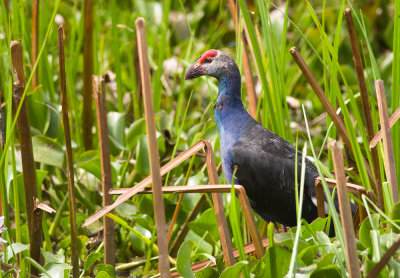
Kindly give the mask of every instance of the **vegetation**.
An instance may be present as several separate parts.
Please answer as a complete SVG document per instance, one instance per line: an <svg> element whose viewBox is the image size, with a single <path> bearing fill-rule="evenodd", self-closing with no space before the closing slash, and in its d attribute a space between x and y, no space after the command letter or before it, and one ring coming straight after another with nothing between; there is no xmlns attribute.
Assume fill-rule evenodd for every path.
<svg viewBox="0 0 400 278"><path fill-rule="evenodd" d="M371 144L364 111L344 11L350 8L359 43L374 134L379 131L381 120L379 113L375 81L383 79L388 113L392 116L400 105L400 1L325 1L237 1L240 20L235 23L228 7L231 1L115 1L61 1L39 0L37 26L33 12L36 1L0 0L0 175L1 205L0 230L1 272L4 277L14 277L19 271L23 278L29 273L51 277L70 277L75 258L70 246L77 246L80 277L157 276L158 252L152 194L138 194L112 211L109 216L115 223L115 267L104 263L103 222L99 221L82 228L83 221L102 207L102 152L96 120L95 106L84 94L92 96L91 75L104 76L109 144L113 188L130 188L151 174L136 40L135 21L140 16L146 20L146 32L160 161L163 165L203 138L212 143L217 166L220 162L218 130L213 119L213 107L217 94L217 85L211 78L183 81L185 69L207 49L220 49L233 57L244 72L245 55L243 48L248 53L258 98L256 113L263 125L295 145L313 158L321 174L334 179L332 149L327 147L328 138L344 141L345 169L349 181L374 193L360 197L351 195L352 202L366 209L366 217L356 228L356 248L362 275L367 276L393 244L398 244L400 230L398 194L391 195L400 178L400 126L398 122L391 128L394 162L388 158L386 144L378 142L376 158ZM174 220L169 239L170 248L199 199L205 199L196 218L189 223L189 231L178 252L169 259L172 268L185 277L237 277L241 273L246 277L346 277L350 270L344 237L349 229L342 226L337 211L330 209L328 218L321 218L310 224L298 220L298 225L283 233L284 227L269 225L254 213L258 229L269 241L265 256L260 260L245 252L244 244L250 242L244 214L237 199L230 193L223 193L224 207L234 248L238 248L240 255L233 266L227 267L223 260L217 220L215 216L211 195L194 194L164 194L164 202L167 227ZM209 184L204 155L197 155L181 164L162 178L165 186ZM67 144L61 105L59 43L57 30L60 24L64 26L65 77L73 162L74 196L68 191ZM295 45L345 126L348 143L288 51ZM400 262L395 248L378 277L400 277ZM34 167L25 168L29 153L21 128L28 123L32 140ZM32 251L42 238L28 223L43 232L42 261L36 260ZM207 266L194 274L189 265L204 259L211 260ZM27 183L35 184L29 189L39 200L35 207L27 192ZM242 90L243 102L249 107L245 81ZM22 62L17 63L18 44L22 45ZM327 232L334 223L336 237L329 237ZM76 215L69 209L69 201L76 203ZM383 189L381 204L376 186ZM220 173L219 182L231 184ZM327 184L323 178L322 185L327 193ZM329 209L334 207L332 201L328 198ZM89 5L93 5L91 22ZM88 36L92 27L93 41ZM302 182L296 188L302 192ZM297 206L301 210L301 197Z"/></svg>

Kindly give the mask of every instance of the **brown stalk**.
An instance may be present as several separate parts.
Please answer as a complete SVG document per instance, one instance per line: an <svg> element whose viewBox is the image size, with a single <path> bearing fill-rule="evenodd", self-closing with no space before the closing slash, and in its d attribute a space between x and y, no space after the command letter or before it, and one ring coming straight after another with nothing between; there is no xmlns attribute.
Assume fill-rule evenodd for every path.
<svg viewBox="0 0 400 278"><path fill-rule="evenodd" d="M87 226L91 224L113 210L115 208L123 203L145 188L152 183L152 179L150 175L140 182L133 187L125 191L122 195L117 198L113 204L103 208L99 210L85 220L83 227ZM200 150L205 148L205 141L201 140L195 144L188 149L183 152L162 167L161 167L160 171L161 177L178 166L182 163Z"/></svg>
<svg viewBox="0 0 400 278"><path fill-rule="evenodd" d="M385 265L389 262L392 257L400 247L400 238L398 238L393 244L385 253L380 260L372 269L368 274L366 277L367 278L373 278L377 277Z"/></svg>
<svg viewBox="0 0 400 278"><path fill-rule="evenodd" d="M348 31L352 49L353 55L353 60L355 67L357 76L358 84L360 91L361 100L362 108L366 125L368 140L370 141L374 138L375 133L372 120L371 112L371 108L368 95L362 62L356 33L351 11L348 7L344 12L347 23ZM377 149L371 149L371 154L372 162L376 183L372 184L374 187L373 188L378 198L378 204L381 209L384 209L384 203L381 177L380 173L379 160Z"/></svg>
<svg viewBox="0 0 400 278"><path fill-rule="evenodd" d="M161 189L162 185L160 171L160 164L157 139L156 138L156 129L154 115L154 111L152 95L152 90L150 80L150 72L148 60L147 47L145 29L145 22L143 18L138 18L135 22L138 45L139 60L142 82L144 105L146 124L146 128L149 147L149 155L152 183L154 189L153 196L153 200L156 223L157 241L159 249L159 268L161 273L161 277L169 277L169 265L168 250L167 231L163 197Z"/></svg>
<svg viewBox="0 0 400 278"><path fill-rule="evenodd" d="M329 146L331 150L337 183L337 191L339 203L341 219L342 224L344 232L345 247L348 265L349 276L353 278L361 277L360 268L358 258L353 225L352 216L346 183L346 179L343 161L343 157L341 152L336 142L332 139L329 140Z"/></svg>
<svg viewBox="0 0 400 278"><path fill-rule="evenodd" d="M290 50L291 55L303 73L309 83L317 95L322 104L338 130L338 131L343 138L345 144L350 148L351 148L350 140L348 136L346 128L344 124L340 118L336 113L334 109L325 94L323 90L320 86L317 80L298 51L296 47L292 47Z"/></svg>
<svg viewBox="0 0 400 278"><path fill-rule="evenodd" d="M321 183L320 181L319 183L317 178L315 182L316 190L317 208L318 217L323 218L325 218L325 207L324 203L325 201L323 188Z"/></svg>
<svg viewBox="0 0 400 278"><path fill-rule="evenodd" d="M377 97L378 103L379 114L381 126L383 133L383 140L384 160L384 164L386 172L388 182L392 190L394 204L399 201L399 196L395 164L393 149L392 140L390 132L388 112L387 113L386 97L385 93L384 84L382 80L377 80L375 83Z"/></svg>
<svg viewBox="0 0 400 278"><path fill-rule="evenodd" d="M166 186L162 187L162 192L165 194L170 194L193 193L229 193L231 189L232 185L220 184L210 184L208 185L202 185L180 186ZM116 188L111 190L110 189L110 194L115 195L122 194L130 190L130 188ZM135 194L153 194L154 190L150 187L151 188L143 188ZM234 185L235 192L238 194L241 194L240 188L243 186L240 185Z"/></svg>
<svg viewBox="0 0 400 278"><path fill-rule="evenodd" d="M32 68L35 64L37 59L38 51L39 26L39 0L32 0L32 31L31 52L31 58ZM32 81L32 89L35 89L38 83L38 70L36 69L33 76Z"/></svg>
<svg viewBox="0 0 400 278"><path fill-rule="evenodd" d="M92 149L92 128L93 124L92 107L92 86L93 64L93 0L85 0L84 9L84 24L83 47L84 54L83 56L84 60L83 79L83 100L82 123L82 133L84 146L85 150Z"/></svg>
<svg viewBox="0 0 400 278"><path fill-rule="evenodd" d="M74 172L73 157L71 143L70 127L69 123L68 108L68 102L66 90L65 58L64 51L64 37L63 26L59 26L58 31L59 62L60 80L61 101L62 109L62 118L63 122L65 139L66 147L66 154L67 170L68 184L69 206L70 219L71 237L72 264L73 268L72 272L74 278L79 277L79 256L77 242L76 208L75 198L74 177Z"/></svg>
<svg viewBox="0 0 400 278"><path fill-rule="evenodd" d="M251 207L245 190L243 187L239 187L238 191L239 191L238 195L243 211L246 221L247 227L250 233L253 243L255 247L255 251L256 257L260 260L265 254L265 250L263 246L260 234L257 228L256 221L255 223L254 217L251 211Z"/></svg>
<svg viewBox="0 0 400 278"><path fill-rule="evenodd" d="M399 106L389 119L389 127L391 128L397 121L400 117L400 108ZM378 132L370 142L370 148L374 148L377 144L382 138L382 130L379 130Z"/></svg>
<svg viewBox="0 0 400 278"><path fill-rule="evenodd" d="M102 179L103 206L111 205L113 201L112 196L108 193L112 186L112 175L110 157L110 151L108 137L107 112L106 108L105 87L105 79L101 78L101 93L99 93L98 86L95 75L93 78L93 86L96 109L98 132L100 151ZM104 263L109 264L114 266L115 264L114 228L114 224L113 220L105 216L103 218L103 229L104 251Z"/></svg>
<svg viewBox="0 0 400 278"><path fill-rule="evenodd" d="M12 41L11 44L11 52L15 81L13 84L13 98L14 106L16 109L21 106L17 122L20 143L25 195L28 224L29 228L30 248L30 256L39 263L41 262L40 257L40 250L42 243L41 211L35 213L34 201L37 197L36 177L31 136L30 131L30 123L25 99L23 95L25 88L25 83L23 66L22 49L20 42ZM38 274L37 269L32 269L33 274Z"/></svg>
<svg viewBox="0 0 400 278"><path fill-rule="evenodd" d="M322 217L321 218L325 217L324 195L322 185L321 178L317 178L315 181L316 188L318 217ZM361 196L364 195L368 196L371 200L374 200L372 192L359 185L351 183L346 183L347 190L352 193L358 196L358 197L361 201ZM366 217L366 213L365 208L364 208L360 206L358 207L359 219L355 214L354 219L358 221L361 220L361 221ZM337 180L326 178L325 177L326 184L327 182L328 187L333 188L337 186Z"/></svg>
<svg viewBox="0 0 400 278"><path fill-rule="evenodd" d="M290 50L291 55L303 73L305 77L311 86L321 102L330 117L335 125L339 133L342 137L345 145L354 153L351 144L346 128L343 122L340 118L336 113L334 109L330 103L323 90L315 77L298 51L296 47L292 47ZM372 188L376 188L376 182L372 174L371 167L364 158L363 160L364 164L371 184L372 184Z"/></svg>
<svg viewBox="0 0 400 278"><path fill-rule="evenodd" d="M243 210L250 235L254 244L257 258L261 259L265 253L261 242L261 238L256 225L245 190L241 185L234 185L235 192L237 193L242 209ZM231 185L210 184L212 185L177 186L170 186L162 188L162 192L165 194L194 193L213 193L211 194L229 193L231 189ZM130 189L128 188L118 188L110 191L110 194L122 194ZM153 188L144 188L136 194L149 194L153 193Z"/></svg>
<svg viewBox="0 0 400 278"><path fill-rule="evenodd" d="M242 42L243 46L243 68L245 79L246 90L248 98L249 103L250 113L253 118L257 120L257 99L251 68L249 57L246 46L247 44L244 32L242 32L241 37ZM238 10L233 0L228 0L229 9L234 23L236 32L238 32L239 27L237 19L237 14ZM243 28L246 28L245 24Z"/></svg>
<svg viewBox="0 0 400 278"><path fill-rule="evenodd" d="M229 267L235 264L235 261L233 256L232 245L227 224L222 198L222 195L217 193L212 193L212 197L216 216L217 220L221 244L224 255L225 264ZM209 184L218 184L218 175L214 158L212 147L210 142L206 140L205 154L206 152L206 163L209 179Z"/></svg>
<svg viewBox="0 0 400 278"><path fill-rule="evenodd" d="M113 204L106 207L104 207L88 218L86 220L83 226L88 226L103 216L110 212L115 208L136 194L146 191L146 187L152 183L151 175L140 182L135 186L131 188L110 189L110 194L121 194ZM200 150L208 146L208 150L212 151L211 144L205 140L201 140L180 154L161 168L160 171L161 177L182 163ZM173 187L162 187L162 192L167 192L168 190L178 192L190 192L192 190L204 190L201 192L216 192L214 193L230 192L231 185L224 185L220 188L213 186L206 186L206 188L200 188L179 186L179 188ZM214 167L209 173L210 177L210 181L215 180L216 174L216 168ZM207 158L207 163L213 164L213 157L212 152L208 151ZM193 209L192 213L189 219L197 214L196 209ZM174 251L177 247L177 240L173 243ZM262 254L263 250L257 250L258 254ZM252 239L255 243L257 240L257 236ZM254 236L257 231L252 232L253 237ZM200 206L199 202L196 206ZM186 220L185 226L188 222ZM246 210L246 207L242 209ZM255 225L253 229L256 229ZM180 232L184 234L184 231ZM259 244L255 245L259 247ZM250 222L251 225L254 225Z"/></svg>

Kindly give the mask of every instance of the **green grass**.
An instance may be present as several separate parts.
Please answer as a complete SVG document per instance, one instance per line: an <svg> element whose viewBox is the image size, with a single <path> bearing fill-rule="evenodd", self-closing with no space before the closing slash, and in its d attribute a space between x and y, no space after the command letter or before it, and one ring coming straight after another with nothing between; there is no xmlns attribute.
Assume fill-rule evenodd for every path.
<svg viewBox="0 0 400 278"><path fill-rule="evenodd" d="M392 7L384 1L376 7L341 0L340 5L327 1L239 1L241 19L239 29L247 29L250 39L248 43L255 52L249 55L255 83L260 86L258 107L262 124L291 143L298 133L297 149L310 148L320 174L332 177L332 158L326 146L327 138L337 139L338 132L329 117L318 122L314 122L325 110L287 51L293 46L297 47L321 85L332 105L343 118L353 151L345 160L346 173L354 183L371 189L364 160L372 167L371 156L347 31L343 16L344 8L351 8L362 54L374 128L377 132L380 122L377 108L374 80L384 79L389 115L400 106L400 2L395 0ZM213 107L217 94L216 81L210 78L201 78L191 81L183 81L185 69L207 49L221 49L236 59L242 69L242 31L236 34L226 1L120 1L95 1L94 44L94 73L99 76L110 70L116 76L107 90L108 120L114 187L131 187L149 174L142 98L137 81L134 22L140 16L145 19L161 165L165 163L200 139L209 139L213 145L217 164L221 161L218 134L213 118ZM0 148L0 189L6 228L0 236L8 240L7 246L17 243L28 244L25 202L22 192L22 173L19 142L16 133L16 119L20 108L12 109L12 68L10 48L11 40L18 40L22 43L26 85L24 96L28 103L32 136L54 140L47 145L34 144L35 155L45 157L37 165L37 173L43 174L43 181L39 186L39 197L58 211L53 215L45 215L43 222L45 250L70 262L67 198L67 179L64 155L65 142L61 120L59 82L56 13L64 20L67 89L74 157L80 252L82 262L89 256L96 259L81 275L95 275L105 268L96 254L104 252L100 243L85 245L101 227L101 221L85 229L81 227L82 220L101 207L99 150L96 126L93 135L94 149L84 152L81 125L82 125L83 15L84 1L40 1L39 26L39 55L35 65L31 65L31 1L10 0L8 13L4 1L0 1L0 100L5 119L4 124L5 136L4 149ZM205 271L226 277L241 272L246 276L275 274L280 277L287 273L313 273L326 267L342 276L347 273L343 234L338 214L332 208L328 222L334 223L337 236L329 239L317 222L310 224L300 222L285 235L273 235L270 226L268 236L276 241L260 262L244 253L243 244L248 242L248 233L233 193L224 195L226 212L234 245L239 248L241 264L227 269L220 258L214 259L218 266ZM123 265L136 256L142 263L125 272L132 275L157 274L154 215L151 196L135 196L112 213L117 224L116 237L116 262ZM396 205L386 182L382 143L377 144L384 186L385 209L381 211L366 197L359 202L367 208L368 217L361 225L359 252L366 274L388 248L396 236ZM185 240L193 241L195 248L188 263L215 256L222 251L217 231L205 229L200 220L212 203L210 197ZM195 156L168 174L164 185L208 184L203 159ZM184 195L172 236L173 240L199 198L199 194ZM26 273L29 268L38 267L24 250L8 262ZM400 174L400 124L396 123L391 130L398 181ZM171 194L164 198L167 222L171 220L179 196ZM383 274L393 278L399 272L397 259L392 259ZM286 101L287 95L296 98L305 109L293 108ZM30 86L35 70L39 75L39 85L34 91ZM255 214L257 226L261 229L265 221ZM177 61L177 65L167 67L166 60ZM297 212L301 213L301 198L297 202ZM375 14L379 7L385 20ZM330 193L323 179L324 193ZM332 198L327 198L329 207L333 208ZM302 182L295 188L302 192ZM248 108L244 91L243 100Z"/></svg>

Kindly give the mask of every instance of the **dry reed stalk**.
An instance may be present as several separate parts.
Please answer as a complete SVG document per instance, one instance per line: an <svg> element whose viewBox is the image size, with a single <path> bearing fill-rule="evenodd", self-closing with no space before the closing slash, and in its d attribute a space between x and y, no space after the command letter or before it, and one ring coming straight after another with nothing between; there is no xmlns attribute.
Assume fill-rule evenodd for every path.
<svg viewBox="0 0 400 278"><path fill-rule="evenodd" d="M322 183L318 182L318 178L315 182L316 190L317 208L318 217L323 218L325 218L326 214L325 213L325 208L324 201L325 203L324 193L322 185Z"/></svg>
<svg viewBox="0 0 400 278"><path fill-rule="evenodd" d="M321 178L317 178L315 181L316 191L317 203L318 217L324 218L325 216L324 194L322 185ZM361 201L361 196L364 195L368 196L371 200L375 200L372 192L359 185L351 183L346 183L347 190L357 196ZM361 222L366 216L366 212L364 207L360 206L358 208L359 219L357 215L354 216L355 223L361 219ZM327 182L328 187L333 188L337 186L337 180L325 178L326 184Z"/></svg>
<svg viewBox="0 0 400 278"><path fill-rule="evenodd" d="M93 124L92 105L92 93L93 57L93 5L94 7L93 0L85 0L84 9L84 23L83 46L83 52L84 50L83 59L84 59L83 64L83 100L82 123L82 134L83 138L84 148L86 150L92 149L92 128Z"/></svg>
<svg viewBox="0 0 400 278"><path fill-rule="evenodd" d="M247 227L250 233L251 238L253 243L255 247L255 252L256 256L260 261L262 258L265 254L265 250L263 247L262 240L252 213L251 208L245 189L241 186L238 191L239 191L238 195L241 205L246 221Z"/></svg>
<svg viewBox="0 0 400 278"><path fill-rule="evenodd" d="M32 0L32 27L31 32L32 30L31 51L31 60L32 68L35 64L37 59L38 51L39 28L39 0ZM34 73L34 75L32 79L32 89L35 89L38 84L38 69L36 69Z"/></svg>
<svg viewBox="0 0 400 278"><path fill-rule="evenodd" d="M153 200L156 223L157 241L159 249L159 268L161 273L161 277L169 277L169 264L168 251L167 230L165 216L163 196L161 191L162 185L160 171L160 164L157 139L156 138L156 129L154 115L154 111L150 78L150 70L148 60L145 26L145 22L143 18L138 18L135 22L138 45L138 49L140 69L141 73L143 93L146 127L149 149L149 156L152 182L152 186L154 190L153 196Z"/></svg>
<svg viewBox="0 0 400 278"><path fill-rule="evenodd" d="M351 149L351 144L347 132L346 128L343 122L337 114L326 96L323 90L320 86L317 80L298 51L296 47L292 47L290 50L291 55L303 73L305 77L311 86L321 102L329 116L331 118L343 139L344 143Z"/></svg>
<svg viewBox="0 0 400 278"><path fill-rule="evenodd" d="M366 125L368 140L370 141L374 138L375 133L372 120L371 112L371 108L368 95L362 62L362 61L358 45L358 42L353 20L351 11L348 7L345 11L345 16L347 23L348 31L352 49L353 55L353 60L355 67L357 76L358 84L360 91L361 100L362 108ZM380 209L384 209L384 203L381 177L380 173L379 160L377 149L371 149L371 154L372 162L376 183L371 185L375 186L373 188L378 198L378 205Z"/></svg>
<svg viewBox="0 0 400 278"><path fill-rule="evenodd" d="M329 101L320 85L315 77L300 54L296 47L292 47L290 50L291 55L303 73L305 77L311 86L321 102L329 116L332 120L339 133L342 137L345 145L354 153L351 144L346 128L343 122L337 114ZM363 157L363 162L369 179L372 186L372 188L376 188L376 182L374 178L372 173L371 168L367 161Z"/></svg>
<svg viewBox="0 0 400 278"><path fill-rule="evenodd" d="M151 176L147 176L147 177L133 187L128 189L117 198L113 204L102 208L86 219L83 225L83 227L87 226L93 223L129 199L152 183L152 179ZM167 173L175 168L200 150L205 148L205 140L201 140L177 156L172 160L160 168L160 173L162 177Z"/></svg>
<svg viewBox="0 0 400 278"><path fill-rule="evenodd" d="M42 215L41 211L35 212L34 200L37 198L37 192L35 166L30 129L30 125L28 112L26 104L26 99L23 95L25 88L25 82L23 66L22 49L20 42L16 41L11 41L11 52L15 81L13 84L13 98L14 106L16 109L21 106L17 122L21 153L24 184L27 215L29 231L30 247L30 256L39 263L41 262L40 251L42 244L42 230L41 223ZM34 268L32 270L32 274L38 274L38 270Z"/></svg>
<svg viewBox="0 0 400 278"><path fill-rule="evenodd" d="M93 76L93 83L94 97L96 106L96 110L99 142L101 163L102 179L103 206L111 205L113 201L112 197L109 193L109 190L112 189L112 175L110 157L110 151L108 137L107 111L106 107L105 88L105 79L101 77L101 93L99 93L98 86L95 76ZM115 266L115 253L114 230L114 224L113 220L104 215L103 220L103 229L104 251L104 263Z"/></svg>
<svg viewBox="0 0 400 278"><path fill-rule="evenodd" d="M240 201L241 207L244 213L246 221L247 226L250 233L251 238L254 244L257 258L261 259L265 253L265 251L262 246L262 241L255 222L254 219L247 196L246 192L241 185L234 185L235 192L236 192ZM165 194L192 193L210 193L214 194L229 193L231 189L231 185L210 184L212 185L194 185L189 187L187 186L173 186L163 187L161 191ZM110 191L110 194L122 194L130 189L128 188L118 188ZM136 194L151 194L155 191L151 188L144 188ZM229 251L229 246L227 246L222 249ZM224 252L224 258L228 258ZM224 225L221 220L220 226ZM174 243L175 247L178 245ZM230 243L230 239L228 243ZM221 237L221 230L220 235Z"/></svg>
<svg viewBox="0 0 400 278"><path fill-rule="evenodd" d="M346 183L346 179L343 161L343 157L341 152L336 142L332 139L330 139L329 146L331 150L336 178L337 182L337 191L339 203L341 220L344 233L346 256L347 256L349 276L353 278L361 277L360 268L357 252L352 216L348 194Z"/></svg>
<svg viewBox="0 0 400 278"><path fill-rule="evenodd" d="M62 107L62 119L63 123L66 147L67 176L68 180L69 209L70 217L71 240L72 262L72 273L74 278L79 277L79 255L77 243L77 236L76 213L75 193L74 182L74 173L73 156L71 144L71 140L69 120L68 111L68 102L66 88L65 60L64 49L64 37L63 26L59 26L58 31L59 64L60 78L61 103Z"/></svg>
<svg viewBox="0 0 400 278"><path fill-rule="evenodd" d="M400 117L400 108L399 106L389 119L389 127L391 128L396 122ZM372 140L370 142L370 148L374 148L377 144L382 138L382 130L379 130Z"/></svg>
<svg viewBox="0 0 400 278"><path fill-rule="evenodd" d="M387 113L386 97L385 93L384 84L382 80L376 80L375 83L378 105L380 121L383 133L383 140L384 160L384 164L388 182L392 190L394 204L399 201L399 196L397 180L395 164L393 149L392 140L390 132L388 112Z"/></svg>

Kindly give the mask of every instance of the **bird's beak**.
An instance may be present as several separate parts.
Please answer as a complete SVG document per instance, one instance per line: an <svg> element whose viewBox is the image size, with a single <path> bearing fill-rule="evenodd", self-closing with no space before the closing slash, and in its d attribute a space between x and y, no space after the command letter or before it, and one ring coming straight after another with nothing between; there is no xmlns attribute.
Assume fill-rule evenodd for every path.
<svg viewBox="0 0 400 278"><path fill-rule="evenodd" d="M184 79L187 80L199 77L205 75L205 72L202 65L197 62L194 63L194 64L187 69Z"/></svg>

